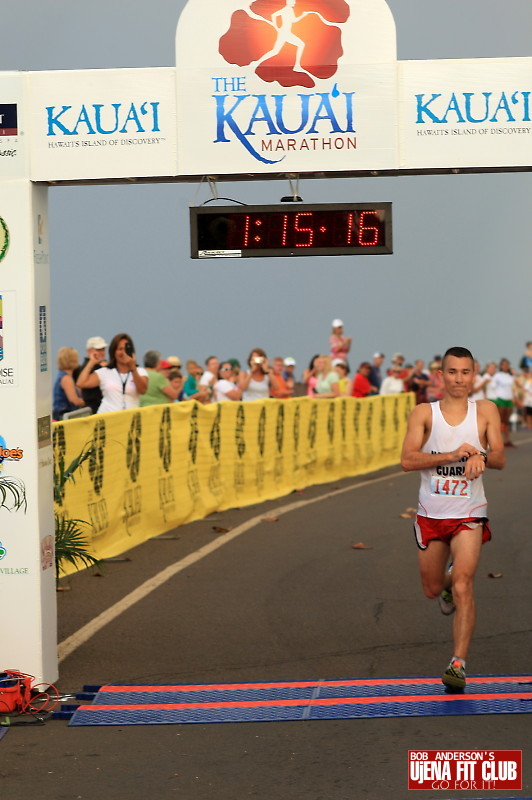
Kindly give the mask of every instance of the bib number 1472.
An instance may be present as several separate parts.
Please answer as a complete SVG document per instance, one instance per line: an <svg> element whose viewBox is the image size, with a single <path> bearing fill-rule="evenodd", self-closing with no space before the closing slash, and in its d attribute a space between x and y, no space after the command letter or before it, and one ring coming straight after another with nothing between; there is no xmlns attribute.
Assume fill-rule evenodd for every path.
<svg viewBox="0 0 532 800"><path fill-rule="evenodd" d="M432 476L431 481L431 493L434 495L442 495L450 497L471 497L470 483L469 480L451 479Z"/></svg>

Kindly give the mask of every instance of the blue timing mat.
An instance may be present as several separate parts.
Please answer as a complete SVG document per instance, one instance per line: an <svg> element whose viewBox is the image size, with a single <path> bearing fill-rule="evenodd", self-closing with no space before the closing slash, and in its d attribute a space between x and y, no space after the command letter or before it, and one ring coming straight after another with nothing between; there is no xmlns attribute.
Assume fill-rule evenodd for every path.
<svg viewBox="0 0 532 800"><path fill-rule="evenodd" d="M467 692L457 694L447 693L438 678L400 678L234 684L180 685L112 685L101 687L90 705L80 705L73 713L69 725L142 725L165 724L284 721L389 717L532 713L532 676L468 676Z"/></svg>

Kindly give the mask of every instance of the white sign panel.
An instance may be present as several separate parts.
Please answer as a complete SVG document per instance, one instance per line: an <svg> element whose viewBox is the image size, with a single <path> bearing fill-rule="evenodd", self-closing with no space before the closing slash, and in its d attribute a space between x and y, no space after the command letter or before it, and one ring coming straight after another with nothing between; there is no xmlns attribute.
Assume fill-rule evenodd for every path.
<svg viewBox="0 0 532 800"><path fill-rule="evenodd" d="M399 62L400 168L497 167L531 165L532 158L532 59L514 58L510 59L487 59Z"/></svg>
<svg viewBox="0 0 532 800"><path fill-rule="evenodd" d="M334 171L396 168L397 149L395 25L385 0L359 0L355 3L340 0L220 0L194 0L187 5L178 24L176 43L178 131L178 174L237 174L268 172Z"/></svg>
<svg viewBox="0 0 532 800"><path fill-rule="evenodd" d="M9 236L7 249L0 245L1 342L0 381L0 483L15 488L7 491L0 509L0 608L16 609L16 613L5 613L0 616L0 643L5 666L31 673L39 681L53 682L57 677L57 645L54 540L51 423L51 371L48 321L50 302L47 225L47 187L34 187L27 179L0 181L0 218Z"/></svg>
<svg viewBox="0 0 532 800"><path fill-rule="evenodd" d="M175 71L171 68L150 69L94 70L32 73L30 99L32 119L31 176L34 181L157 176L174 175L176 166Z"/></svg>

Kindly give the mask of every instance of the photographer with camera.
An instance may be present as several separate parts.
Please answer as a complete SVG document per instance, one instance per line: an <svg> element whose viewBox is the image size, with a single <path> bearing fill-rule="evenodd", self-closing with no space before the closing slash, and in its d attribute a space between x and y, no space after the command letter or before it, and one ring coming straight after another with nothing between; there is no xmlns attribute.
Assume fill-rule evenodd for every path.
<svg viewBox="0 0 532 800"><path fill-rule="evenodd" d="M109 347L109 362L107 366L90 373L95 362L94 356L90 355L77 380L77 386L82 389L100 386L102 393L102 401L98 409L98 413L135 408L140 405L140 396L146 392L148 384L148 375L145 369L137 367L133 341L127 333L120 333L113 338Z"/></svg>
<svg viewBox="0 0 532 800"><path fill-rule="evenodd" d="M248 359L249 371L240 373L239 378L239 386L243 393L242 398L245 401L261 399L265 399L269 397L270 391L278 389L278 382L269 365L265 351L260 348L256 348L251 351Z"/></svg>

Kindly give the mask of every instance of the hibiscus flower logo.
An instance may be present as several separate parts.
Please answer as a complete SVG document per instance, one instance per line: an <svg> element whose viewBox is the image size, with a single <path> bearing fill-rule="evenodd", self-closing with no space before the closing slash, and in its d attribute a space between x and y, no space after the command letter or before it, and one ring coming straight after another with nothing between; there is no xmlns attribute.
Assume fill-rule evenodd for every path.
<svg viewBox="0 0 532 800"><path fill-rule="evenodd" d="M219 40L219 52L228 63L240 66L254 65L257 76L267 82L278 82L282 87L299 86L310 88L315 85L315 78L327 79L336 73L339 59L343 53L341 42L341 30L337 25L346 22L351 12L346 0L253 0L248 11L241 9L233 13L228 31Z"/></svg>

